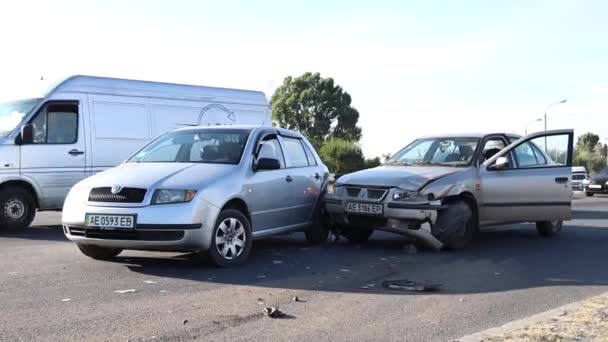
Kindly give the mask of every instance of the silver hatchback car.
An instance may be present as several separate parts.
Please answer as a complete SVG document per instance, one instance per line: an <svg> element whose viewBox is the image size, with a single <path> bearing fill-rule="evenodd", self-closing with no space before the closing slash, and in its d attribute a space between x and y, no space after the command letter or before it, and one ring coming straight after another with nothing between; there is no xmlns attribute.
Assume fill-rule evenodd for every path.
<svg viewBox="0 0 608 342"><path fill-rule="evenodd" d="M461 248L468 244L480 227L496 224L520 222L535 222L539 233L545 237L560 233L563 221L571 218L571 177L573 130L561 130L536 133L522 138L511 134L471 134L425 137L416 140L397 153L386 163L379 167L357 172L340 177L325 197L325 208L334 223L344 236L354 242L367 241L375 229L389 231L422 240L437 248L447 247Z"/></svg>
<svg viewBox="0 0 608 342"><path fill-rule="evenodd" d="M207 251L213 262L219 266L230 266L242 263L250 253L253 239L277 234L304 231L308 240L313 243L322 242L327 236L327 231L316 221L321 207L320 197L327 185L328 171L310 143L298 133L278 128L264 127L217 126L179 129L159 137L134 155L130 160L116 167L95 175L75 185L68 194L63 210L62 220L65 236L76 243L83 254L96 259L115 258L123 249L169 251Z"/></svg>

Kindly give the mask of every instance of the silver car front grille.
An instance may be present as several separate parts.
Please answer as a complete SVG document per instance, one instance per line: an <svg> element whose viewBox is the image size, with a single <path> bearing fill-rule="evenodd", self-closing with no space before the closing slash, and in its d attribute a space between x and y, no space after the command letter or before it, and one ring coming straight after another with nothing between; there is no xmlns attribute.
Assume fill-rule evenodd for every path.
<svg viewBox="0 0 608 342"><path fill-rule="evenodd" d="M388 189L369 188L357 187L353 187L347 186L345 191L348 198L351 198L359 200L372 201L382 201L388 192Z"/></svg>

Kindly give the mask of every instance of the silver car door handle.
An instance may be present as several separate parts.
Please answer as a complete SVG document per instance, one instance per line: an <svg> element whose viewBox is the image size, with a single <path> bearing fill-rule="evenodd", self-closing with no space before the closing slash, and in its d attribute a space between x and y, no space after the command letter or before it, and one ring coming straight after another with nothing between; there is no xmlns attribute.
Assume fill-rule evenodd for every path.
<svg viewBox="0 0 608 342"><path fill-rule="evenodd" d="M76 149L72 149L67 153L73 156L81 155L85 153L82 151L80 151Z"/></svg>
<svg viewBox="0 0 608 342"><path fill-rule="evenodd" d="M559 184L563 184L568 182L568 177L557 177L556 179L555 177L555 182Z"/></svg>
<svg viewBox="0 0 608 342"><path fill-rule="evenodd" d="M293 180L293 178L289 175L288 175L285 180L288 182L292 182Z"/></svg>

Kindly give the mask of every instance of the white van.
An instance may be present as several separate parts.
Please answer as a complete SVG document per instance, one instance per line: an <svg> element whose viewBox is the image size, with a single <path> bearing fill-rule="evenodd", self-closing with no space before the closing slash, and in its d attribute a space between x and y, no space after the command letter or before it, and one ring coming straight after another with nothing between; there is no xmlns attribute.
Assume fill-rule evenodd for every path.
<svg viewBox="0 0 608 342"><path fill-rule="evenodd" d="M42 98L35 98L0 104L0 230L26 228L32 221L36 211L60 210L70 188L79 181L93 174L119 164L156 136L179 127L201 125L236 124L272 126L268 101L263 92L85 76L73 76L55 86Z"/></svg>

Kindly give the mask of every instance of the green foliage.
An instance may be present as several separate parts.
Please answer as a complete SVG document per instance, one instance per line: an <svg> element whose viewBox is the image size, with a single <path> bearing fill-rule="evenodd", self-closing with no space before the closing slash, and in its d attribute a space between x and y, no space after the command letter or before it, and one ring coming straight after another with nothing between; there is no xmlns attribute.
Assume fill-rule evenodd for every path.
<svg viewBox="0 0 608 342"><path fill-rule="evenodd" d="M330 139L320 148L319 153L324 162L333 173L343 174L348 173L362 169L367 166L360 147L354 142L339 138Z"/></svg>
<svg viewBox="0 0 608 342"><path fill-rule="evenodd" d="M381 161L380 157L376 157L374 158L365 160L365 168L373 168L381 165Z"/></svg>
<svg viewBox="0 0 608 342"><path fill-rule="evenodd" d="M590 152L582 150L575 153L574 160L574 166L584 166L588 172L592 173L596 173L603 169L606 165L606 158L595 152Z"/></svg>
<svg viewBox="0 0 608 342"><path fill-rule="evenodd" d="M582 151L593 152L598 144L600 139L600 137L594 133L588 132L584 134L580 136L579 135L576 145L576 149L580 151Z"/></svg>
<svg viewBox="0 0 608 342"><path fill-rule="evenodd" d="M600 137L597 135L589 132L582 135L578 138L574 153L574 158L573 162L575 166L584 166L590 173L596 173L606 167L607 146L600 143Z"/></svg>
<svg viewBox="0 0 608 342"><path fill-rule="evenodd" d="M354 141L358 141L361 137L361 128L357 126L359 115L358 111L351 106L351 96L339 86L334 84L333 78L322 78L319 73L306 73L294 79L290 76L285 78L283 83L275 92L271 100L273 119L282 127L298 131L308 137L312 144L318 148L329 138L338 138Z"/></svg>

